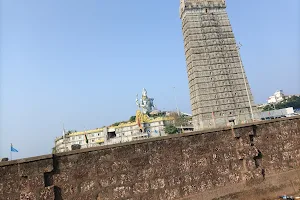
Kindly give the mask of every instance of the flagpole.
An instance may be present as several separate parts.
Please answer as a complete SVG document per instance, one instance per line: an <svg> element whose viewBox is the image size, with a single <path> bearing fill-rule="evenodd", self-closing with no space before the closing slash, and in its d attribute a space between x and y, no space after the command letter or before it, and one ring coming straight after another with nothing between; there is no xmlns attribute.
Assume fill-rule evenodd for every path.
<svg viewBox="0 0 300 200"><path fill-rule="evenodd" d="M177 113L179 117L180 116L180 112L178 107L176 94L175 87L176 86L173 86L174 92L175 101Z"/></svg>
<svg viewBox="0 0 300 200"><path fill-rule="evenodd" d="M12 144L11 142L10 155L10 160L12 160Z"/></svg>

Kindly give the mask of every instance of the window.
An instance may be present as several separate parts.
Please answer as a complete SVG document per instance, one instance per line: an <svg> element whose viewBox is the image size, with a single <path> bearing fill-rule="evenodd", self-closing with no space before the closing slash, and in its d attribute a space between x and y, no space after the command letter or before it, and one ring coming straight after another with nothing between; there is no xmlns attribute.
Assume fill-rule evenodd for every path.
<svg viewBox="0 0 300 200"><path fill-rule="evenodd" d="M107 139L114 138L116 137L116 133L114 132L108 132L107 136L109 138Z"/></svg>

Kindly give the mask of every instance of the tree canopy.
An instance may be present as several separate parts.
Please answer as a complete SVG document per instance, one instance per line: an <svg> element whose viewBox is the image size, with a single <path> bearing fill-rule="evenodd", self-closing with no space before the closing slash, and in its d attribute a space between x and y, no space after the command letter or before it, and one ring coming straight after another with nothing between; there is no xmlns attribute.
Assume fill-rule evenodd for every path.
<svg viewBox="0 0 300 200"><path fill-rule="evenodd" d="M164 129L165 131L165 133L170 134L174 134L178 133L178 131L176 127L174 125L170 124L168 125L166 125Z"/></svg>
<svg viewBox="0 0 300 200"><path fill-rule="evenodd" d="M284 101L278 102L280 103L269 105L271 104L266 105L263 109L263 111L267 111L277 109L281 109L285 108L292 107L295 109L299 109L300 107L300 97L296 96L292 96L291 98L285 99Z"/></svg>
<svg viewBox="0 0 300 200"><path fill-rule="evenodd" d="M135 122L136 120L136 116L131 116L129 120L131 122Z"/></svg>
<svg viewBox="0 0 300 200"><path fill-rule="evenodd" d="M184 126L188 125L190 120L191 120L191 117L184 116L182 115L178 115L178 113L174 112L169 115L174 118L174 125L177 126Z"/></svg>

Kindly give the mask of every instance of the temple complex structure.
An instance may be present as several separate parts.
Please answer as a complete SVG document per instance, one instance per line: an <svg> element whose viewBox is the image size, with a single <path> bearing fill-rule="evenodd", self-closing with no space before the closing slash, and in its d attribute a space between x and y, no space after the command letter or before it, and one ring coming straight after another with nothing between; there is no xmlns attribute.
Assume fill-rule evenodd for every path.
<svg viewBox="0 0 300 200"><path fill-rule="evenodd" d="M190 100L192 109L194 130L202 130L211 128L227 126L231 124L235 125L254 121L257 117L253 98L239 53L239 48L236 43L226 10L226 5L224 0L181 0L180 5L180 17L182 21L182 27L184 42L184 46L189 84L190 94Z"/></svg>
<svg viewBox="0 0 300 200"><path fill-rule="evenodd" d="M138 108L136 112L135 120L131 121L130 120L125 122L115 123L111 126L107 126L90 130L75 132L77 131L67 131L63 130L63 136L56 138L54 150L58 153L61 152L71 151L74 145L80 146L80 148L87 148L114 144L146 139L155 137L166 136L165 127L169 124L173 124L174 118L175 117L164 115L159 111L157 112L161 114L161 116L157 116L149 115L155 107L153 103L154 99L148 97L146 89L143 89L142 94L140 101L138 100L138 96L137 94L136 104ZM190 126L180 127L180 130L183 131L189 132L193 130L193 126L189 125Z"/></svg>
<svg viewBox="0 0 300 200"><path fill-rule="evenodd" d="M141 98L139 103L138 96L138 94L136 100L136 104L138 107L138 108L142 109L142 113L145 114L149 113L154 110L152 109L156 107L155 106L153 102L154 102L154 98L149 98L147 94L147 91L144 87L142 93L142 98Z"/></svg>

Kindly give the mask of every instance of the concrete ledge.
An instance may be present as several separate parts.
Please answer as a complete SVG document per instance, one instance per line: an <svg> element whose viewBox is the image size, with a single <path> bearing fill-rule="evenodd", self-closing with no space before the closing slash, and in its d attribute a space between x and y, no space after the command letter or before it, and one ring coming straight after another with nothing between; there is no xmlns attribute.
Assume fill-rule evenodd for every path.
<svg viewBox="0 0 300 200"><path fill-rule="evenodd" d="M0 167L5 166L19 164L25 163L38 161L39 160L52 159L53 157L53 155L51 154L47 154L49 155L44 155L40 156L32 157L21 159L9 161L0 162Z"/></svg>

